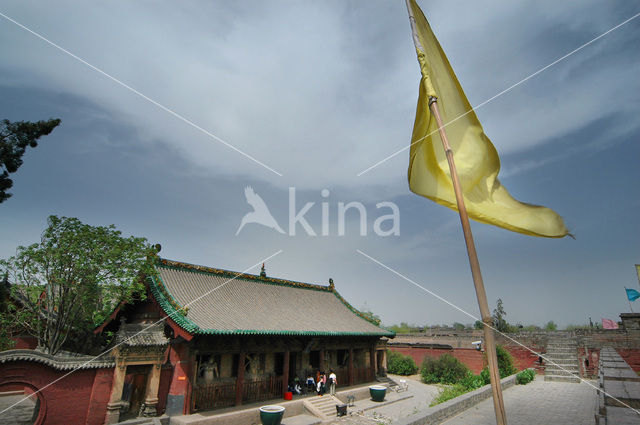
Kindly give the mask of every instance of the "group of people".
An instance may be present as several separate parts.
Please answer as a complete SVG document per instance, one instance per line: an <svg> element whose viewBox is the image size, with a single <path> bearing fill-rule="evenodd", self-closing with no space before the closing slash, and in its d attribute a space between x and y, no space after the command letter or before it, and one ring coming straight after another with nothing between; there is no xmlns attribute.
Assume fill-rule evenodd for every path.
<svg viewBox="0 0 640 425"><path fill-rule="evenodd" d="M321 396L326 393L328 388L330 395L335 395L335 390L337 383L337 379L336 375L332 369L327 377L326 372L318 370L316 373L315 380L312 374L307 375L306 384L308 388L312 388L316 391L319 396Z"/></svg>
<svg viewBox="0 0 640 425"><path fill-rule="evenodd" d="M309 373L304 384L305 393L315 391L320 397L328 391L330 395L335 395L335 390L337 383L337 377L334 371L330 370L328 375L323 371L318 370L314 377L312 373ZM297 375L293 379L290 383L289 381L288 390L293 393L300 394L303 392L303 388Z"/></svg>

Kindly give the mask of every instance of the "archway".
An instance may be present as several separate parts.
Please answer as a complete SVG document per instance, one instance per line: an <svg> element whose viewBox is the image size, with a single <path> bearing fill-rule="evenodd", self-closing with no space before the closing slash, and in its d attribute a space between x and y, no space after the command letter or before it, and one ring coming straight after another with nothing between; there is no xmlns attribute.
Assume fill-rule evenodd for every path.
<svg viewBox="0 0 640 425"><path fill-rule="evenodd" d="M3 410L17 403L19 403L0 416L0 425L43 425L46 414L46 401L40 391L35 387L29 383L18 381L4 382L0 384L0 410ZM24 399L31 395L31 397Z"/></svg>

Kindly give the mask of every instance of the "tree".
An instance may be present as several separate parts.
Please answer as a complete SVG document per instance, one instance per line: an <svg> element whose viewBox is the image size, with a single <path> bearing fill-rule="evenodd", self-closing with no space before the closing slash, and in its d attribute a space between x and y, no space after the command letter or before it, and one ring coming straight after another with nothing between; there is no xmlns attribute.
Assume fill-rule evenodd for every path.
<svg viewBox="0 0 640 425"><path fill-rule="evenodd" d="M50 134L55 127L59 125L61 121L58 119L51 119L47 121L29 122L22 121L16 122L11 122L5 119L0 122L0 203L8 199L12 195L6 191L13 186L13 181L9 178L9 174L16 172L23 162L22 158L28 145L33 148L37 146L37 140L41 137Z"/></svg>
<svg viewBox="0 0 640 425"><path fill-rule="evenodd" d="M507 314L504 309L502 300L499 298L497 301L496 309L494 309L493 313L493 317L494 325L497 330L501 332L509 332L509 325L505 318Z"/></svg>
<svg viewBox="0 0 640 425"><path fill-rule="evenodd" d="M454 322L452 326L454 330L461 331L465 329L465 325L461 323L457 322Z"/></svg>
<svg viewBox="0 0 640 425"><path fill-rule="evenodd" d="M70 334L81 335L89 332L109 315L118 303L131 301L137 296L144 299L143 275L152 276L155 272L153 261L155 252L145 239L132 236L125 239L113 225L94 227L83 223L76 218L50 216L40 241L27 247L19 246L16 255L0 262L1 267L11 283L12 297L18 301L29 315L29 319L36 325L22 323L29 333L38 338L38 344L53 355L60 350Z"/></svg>
<svg viewBox="0 0 640 425"><path fill-rule="evenodd" d="M553 331L557 330L557 325L551 320L545 324L544 329L548 331Z"/></svg>
<svg viewBox="0 0 640 425"><path fill-rule="evenodd" d="M474 329L478 330L482 330L484 326L483 322L479 320L476 320L474 323Z"/></svg>

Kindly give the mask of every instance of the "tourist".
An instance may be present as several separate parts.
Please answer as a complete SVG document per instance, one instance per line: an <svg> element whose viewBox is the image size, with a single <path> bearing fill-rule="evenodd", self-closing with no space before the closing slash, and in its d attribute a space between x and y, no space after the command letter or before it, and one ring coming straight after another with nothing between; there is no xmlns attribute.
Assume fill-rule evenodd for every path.
<svg viewBox="0 0 640 425"><path fill-rule="evenodd" d="M314 390L316 386L316 382L313 377L311 373L309 373L306 379L307 392L313 388Z"/></svg>
<svg viewBox="0 0 640 425"><path fill-rule="evenodd" d="M330 370L329 381L329 383L330 395L335 396L335 390L337 382L337 378L336 375L333 370Z"/></svg>

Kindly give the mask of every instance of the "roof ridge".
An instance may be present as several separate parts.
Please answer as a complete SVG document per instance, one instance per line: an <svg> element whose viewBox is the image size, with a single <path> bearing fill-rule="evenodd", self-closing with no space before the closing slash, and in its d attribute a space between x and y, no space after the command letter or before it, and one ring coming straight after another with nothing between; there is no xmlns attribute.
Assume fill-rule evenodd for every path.
<svg viewBox="0 0 640 425"><path fill-rule="evenodd" d="M267 277L241 272L234 271L189 263L162 258L158 258L158 265L165 268L183 270L213 275L221 275L238 279L242 279L249 280L261 283L274 284L285 286L329 292L336 292L334 285L322 285L279 278Z"/></svg>

